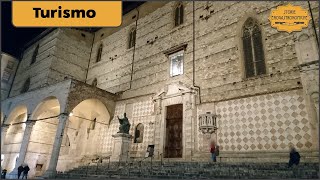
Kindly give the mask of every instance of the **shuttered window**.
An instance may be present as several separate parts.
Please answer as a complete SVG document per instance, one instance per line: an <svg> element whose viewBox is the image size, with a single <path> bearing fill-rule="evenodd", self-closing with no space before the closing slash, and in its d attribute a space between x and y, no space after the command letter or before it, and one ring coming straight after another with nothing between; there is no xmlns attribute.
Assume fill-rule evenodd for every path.
<svg viewBox="0 0 320 180"><path fill-rule="evenodd" d="M175 12L175 26L178 26L182 24L183 22L184 17L183 19L184 13L183 6L184 5L180 4L176 7Z"/></svg>
<svg viewBox="0 0 320 180"><path fill-rule="evenodd" d="M37 55L38 55L39 45L40 44L38 44L35 49L32 56L31 63L30 65L34 63L35 63Z"/></svg>
<svg viewBox="0 0 320 180"><path fill-rule="evenodd" d="M97 85L97 78L95 78L92 82L92 86L96 87Z"/></svg>
<svg viewBox="0 0 320 180"><path fill-rule="evenodd" d="M101 43L98 49L97 55L96 62L99 62L101 59L102 52L103 46Z"/></svg>
<svg viewBox="0 0 320 180"><path fill-rule="evenodd" d="M255 76L264 74L266 73L266 69L264 55L262 39L261 32L257 22L253 19L252 18L248 18L243 27L243 33L242 37L243 49L245 65L245 73L247 78Z"/></svg>
<svg viewBox="0 0 320 180"><path fill-rule="evenodd" d="M129 44L128 48L130 49L131 48L135 45L136 37L136 29L135 28L131 30L129 36Z"/></svg>
<svg viewBox="0 0 320 180"><path fill-rule="evenodd" d="M22 90L21 88L21 93L24 93L28 91L30 86L30 78L28 78L23 85Z"/></svg>

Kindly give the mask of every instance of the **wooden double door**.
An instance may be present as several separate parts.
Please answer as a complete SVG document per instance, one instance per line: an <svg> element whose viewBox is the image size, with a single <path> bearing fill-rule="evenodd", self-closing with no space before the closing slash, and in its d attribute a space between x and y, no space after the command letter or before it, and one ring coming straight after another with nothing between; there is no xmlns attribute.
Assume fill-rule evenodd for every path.
<svg viewBox="0 0 320 180"><path fill-rule="evenodd" d="M165 149L165 153L164 157L167 158L182 158L183 147L182 144L182 131L183 111L183 106L182 104L179 104L175 105L167 106L166 127L166 134Z"/></svg>

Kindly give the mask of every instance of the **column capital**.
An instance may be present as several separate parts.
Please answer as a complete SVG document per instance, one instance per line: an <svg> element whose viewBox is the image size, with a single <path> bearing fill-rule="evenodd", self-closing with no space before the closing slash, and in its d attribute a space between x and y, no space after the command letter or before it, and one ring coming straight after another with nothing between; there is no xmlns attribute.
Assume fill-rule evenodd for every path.
<svg viewBox="0 0 320 180"><path fill-rule="evenodd" d="M64 112L60 114L59 117L68 117L70 113L66 112Z"/></svg>
<svg viewBox="0 0 320 180"><path fill-rule="evenodd" d="M10 125L11 124L2 124L1 127L2 131L7 131L9 129Z"/></svg>
<svg viewBox="0 0 320 180"><path fill-rule="evenodd" d="M37 120L33 120L27 119L26 124L26 126L31 127L34 125L35 125L36 121Z"/></svg>

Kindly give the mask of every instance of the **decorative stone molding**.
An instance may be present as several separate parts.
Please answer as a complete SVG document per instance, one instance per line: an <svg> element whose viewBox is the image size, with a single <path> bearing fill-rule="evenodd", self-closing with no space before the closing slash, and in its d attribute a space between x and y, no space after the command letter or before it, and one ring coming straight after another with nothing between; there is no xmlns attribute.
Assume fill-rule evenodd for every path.
<svg viewBox="0 0 320 180"><path fill-rule="evenodd" d="M199 130L204 134L210 134L215 133L218 128L217 127L217 120L216 122L217 115L209 113L205 113L207 114L203 114L199 115Z"/></svg>

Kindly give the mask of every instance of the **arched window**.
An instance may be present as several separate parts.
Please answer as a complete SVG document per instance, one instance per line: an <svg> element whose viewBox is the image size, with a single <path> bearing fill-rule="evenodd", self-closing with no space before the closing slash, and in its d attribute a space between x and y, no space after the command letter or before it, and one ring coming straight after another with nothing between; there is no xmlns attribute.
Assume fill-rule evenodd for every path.
<svg viewBox="0 0 320 180"><path fill-rule="evenodd" d="M39 44L38 44L35 49L32 56L31 63L30 65L34 63L35 63L37 55L38 55Z"/></svg>
<svg viewBox="0 0 320 180"><path fill-rule="evenodd" d="M264 56L263 45L262 40L261 31L257 22L252 18L248 18L245 22L243 26L242 42L243 44L244 61L245 67L245 73L247 78L259 75L267 73L266 72L265 61Z"/></svg>
<svg viewBox="0 0 320 180"><path fill-rule="evenodd" d="M129 44L128 48L130 49L131 48L135 45L136 37L136 29L134 28L132 29L131 30L129 36Z"/></svg>
<svg viewBox="0 0 320 180"><path fill-rule="evenodd" d="M144 128L143 123L142 125L141 123L137 125L135 129L134 139L134 143L141 143L143 142L143 138Z"/></svg>
<svg viewBox="0 0 320 180"><path fill-rule="evenodd" d="M95 78L92 82L92 86L96 87L97 85L97 78Z"/></svg>
<svg viewBox="0 0 320 180"><path fill-rule="evenodd" d="M99 62L101 59L102 52L103 46L103 44L101 43L98 49L97 55L96 62Z"/></svg>
<svg viewBox="0 0 320 180"><path fill-rule="evenodd" d="M22 90L21 88L21 93L24 93L28 91L30 86L30 78L28 78L23 85Z"/></svg>
<svg viewBox="0 0 320 180"><path fill-rule="evenodd" d="M178 26L182 24L183 23L184 9L182 4L180 3L175 9L175 26Z"/></svg>

